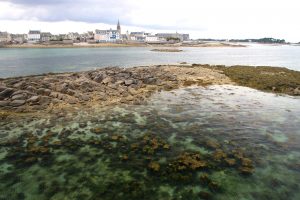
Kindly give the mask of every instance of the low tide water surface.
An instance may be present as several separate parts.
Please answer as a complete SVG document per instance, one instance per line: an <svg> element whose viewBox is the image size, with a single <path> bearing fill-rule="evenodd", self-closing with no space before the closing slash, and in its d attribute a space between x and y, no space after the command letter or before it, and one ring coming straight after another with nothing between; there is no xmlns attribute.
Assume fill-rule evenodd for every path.
<svg viewBox="0 0 300 200"><path fill-rule="evenodd" d="M58 116L49 114L38 117L28 117L18 120L7 119L0 122L0 199L56 200L63 199L200 199L258 199L263 200L300 199L300 98L270 94L243 87L226 86L192 87L154 94L148 101L140 105L121 105L105 109L95 108L80 109L76 112L66 113Z"/></svg>
<svg viewBox="0 0 300 200"><path fill-rule="evenodd" d="M53 72L60 72L81 71L110 66L128 67L146 65L178 63L182 62L206 64L235 65L267 66L282 67L300 71L300 46L295 46L283 45L279 46L263 45L254 45L252 44L247 47L227 47L217 48L213 47L201 48L191 47L193 48L182 47L183 52L156 52L150 51L153 47L101 48L50 48L40 49L36 48L22 49L0 49L0 78L39 74Z"/></svg>

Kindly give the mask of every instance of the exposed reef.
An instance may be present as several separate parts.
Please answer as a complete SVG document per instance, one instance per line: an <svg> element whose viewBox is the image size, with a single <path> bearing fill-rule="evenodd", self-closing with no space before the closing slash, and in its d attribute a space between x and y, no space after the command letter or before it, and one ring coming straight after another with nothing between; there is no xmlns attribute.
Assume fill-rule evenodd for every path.
<svg viewBox="0 0 300 200"><path fill-rule="evenodd" d="M162 66L158 66L125 68L106 68L92 71L56 74L50 74L0 79L0 110L26 111L51 109L75 105L86 105L84 106L100 105L104 106L119 103L139 103L156 91L161 90L171 90L183 86L194 84L228 84L233 83L226 76L215 70L198 67L187 67L168 65Z"/></svg>
<svg viewBox="0 0 300 200"><path fill-rule="evenodd" d="M300 72L286 69L287 68L236 66L228 67L218 65L217 66L193 64L194 65L185 64L181 65L162 65L142 67L124 68L113 67L100 69L91 71L69 73L36 75L23 77L0 79L0 118L4 118L11 114L10 111L21 113L23 112L45 110L58 110L63 107L84 106L103 106L122 103L133 104L139 104L153 93L162 90L172 90L181 87L196 85L203 86L213 84L225 84L240 85L250 87L269 92L282 93L296 96L300 94Z"/></svg>
<svg viewBox="0 0 300 200"><path fill-rule="evenodd" d="M153 49L150 51L159 52L181 52L184 50L178 49L168 49L163 48L159 49Z"/></svg>

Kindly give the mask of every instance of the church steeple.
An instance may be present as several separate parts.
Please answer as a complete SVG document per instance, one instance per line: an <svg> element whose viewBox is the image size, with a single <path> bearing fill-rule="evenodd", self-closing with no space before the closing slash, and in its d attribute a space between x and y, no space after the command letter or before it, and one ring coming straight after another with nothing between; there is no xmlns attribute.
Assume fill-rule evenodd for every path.
<svg viewBox="0 0 300 200"><path fill-rule="evenodd" d="M118 18L117 28L117 32L118 31L120 35L121 33L121 28L120 23Z"/></svg>

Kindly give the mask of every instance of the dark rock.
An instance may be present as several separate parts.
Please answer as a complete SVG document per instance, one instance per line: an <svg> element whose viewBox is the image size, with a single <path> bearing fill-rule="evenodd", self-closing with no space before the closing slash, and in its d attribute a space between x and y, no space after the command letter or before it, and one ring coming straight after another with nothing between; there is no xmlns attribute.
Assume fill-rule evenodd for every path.
<svg viewBox="0 0 300 200"><path fill-rule="evenodd" d="M17 107L25 104L26 101L24 100L15 100L11 102L10 101L10 105L14 107Z"/></svg>
<svg viewBox="0 0 300 200"><path fill-rule="evenodd" d="M4 91L7 87L6 87L2 85L0 85L0 92Z"/></svg>
<svg viewBox="0 0 300 200"><path fill-rule="evenodd" d="M10 96L14 91L15 90L11 88L7 88L5 89L1 92L0 93L0 100L2 100L6 98L10 97Z"/></svg>
<svg viewBox="0 0 300 200"><path fill-rule="evenodd" d="M86 123L82 122L80 123L79 124L80 129L81 128L84 128L88 125Z"/></svg>
<svg viewBox="0 0 300 200"><path fill-rule="evenodd" d="M156 78L147 78L142 81L146 84L156 84L157 80Z"/></svg>

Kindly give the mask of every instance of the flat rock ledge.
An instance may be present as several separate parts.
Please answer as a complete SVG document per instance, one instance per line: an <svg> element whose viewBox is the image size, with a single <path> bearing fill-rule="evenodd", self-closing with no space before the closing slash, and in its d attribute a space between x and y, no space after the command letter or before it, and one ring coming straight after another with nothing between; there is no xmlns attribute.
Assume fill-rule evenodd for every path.
<svg viewBox="0 0 300 200"><path fill-rule="evenodd" d="M121 103L135 104L139 104L154 92L161 90L170 90L185 86L189 86L195 84L199 85L216 84L234 84L231 80L220 71L199 66L194 67L185 65L156 65L158 66L136 67L128 68L110 67L91 71L70 73L50 74L21 77L0 79L0 111L28 112L48 109L59 108L64 106L95 105L103 106Z"/></svg>
<svg viewBox="0 0 300 200"><path fill-rule="evenodd" d="M163 48L159 49L153 49L150 51L159 52L181 52L184 50L178 49L170 49Z"/></svg>

